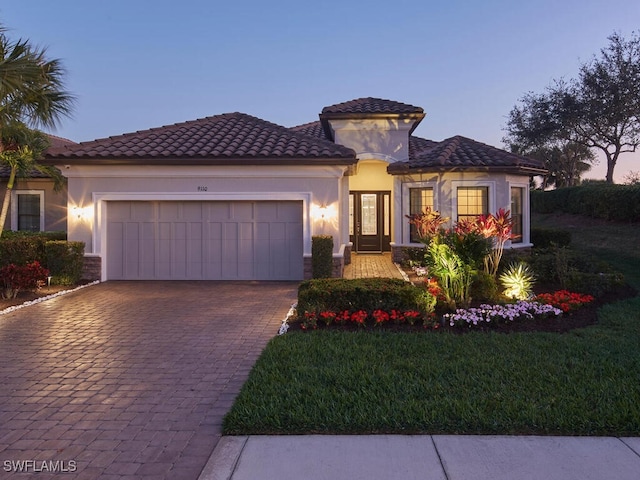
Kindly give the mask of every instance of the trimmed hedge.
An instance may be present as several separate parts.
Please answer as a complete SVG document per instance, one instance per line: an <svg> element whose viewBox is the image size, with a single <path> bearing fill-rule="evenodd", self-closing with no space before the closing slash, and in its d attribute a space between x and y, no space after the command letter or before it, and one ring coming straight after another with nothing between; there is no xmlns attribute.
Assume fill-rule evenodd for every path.
<svg viewBox="0 0 640 480"><path fill-rule="evenodd" d="M312 236L312 278L331 278L333 274L333 237L329 235Z"/></svg>
<svg viewBox="0 0 640 480"><path fill-rule="evenodd" d="M399 310L413 310L424 311L423 303L426 290L417 287L400 279L376 278L346 279L335 278L307 280L301 283L298 290L298 303L297 307L298 315L303 316L304 312L341 311L351 311L363 310L370 313L377 309L389 311L394 309Z"/></svg>
<svg viewBox="0 0 640 480"><path fill-rule="evenodd" d="M49 232L3 231L0 241L0 267L11 264L23 266L34 261L39 261L42 265L46 265L45 243L49 241L54 241L67 240L66 232L53 231Z"/></svg>
<svg viewBox="0 0 640 480"><path fill-rule="evenodd" d="M52 278L50 283L60 285L75 285L79 283L82 275L84 260L84 252L85 244L81 242L55 241L50 241L45 244L46 265L49 270Z"/></svg>
<svg viewBox="0 0 640 480"><path fill-rule="evenodd" d="M583 215L608 220L633 222L640 221L640 185L619 185L618 184L590 184L547 191L531 191L531 211L537 213L549 213L560 212Z"/></svg>
<svg viewBox="0 0 640 480"><path fill-rule="evenodd" d="M67 285L78 284L81 278L84 260L84 242L66 242L66 232L18 232L6 231L0 239L0 267L11 265L24 266L36 261L49 270L52 284Z"/></svg>

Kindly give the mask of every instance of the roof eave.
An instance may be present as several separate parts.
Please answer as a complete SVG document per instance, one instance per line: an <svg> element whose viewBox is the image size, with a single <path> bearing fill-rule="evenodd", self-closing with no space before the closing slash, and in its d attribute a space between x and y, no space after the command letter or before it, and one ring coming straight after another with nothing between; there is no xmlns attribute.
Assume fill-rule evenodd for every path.
<svg viewBox="0 0 640 480"><path fill-rule="evenodd" d="M317 165L321 166L332 165L353 165L357 162L357 158L341 157L213 157L134 157L102 157L96 156L84 157L48 156L40 162L47 165L109 165L130 166L134 165L201 166L273 166L282 165L286 166L299 165L310 166Z"/></svg>
<svg viewBox="0 0 640 480"><path fill-rule="evenodd" d="M523 166L486 166L482 167L478 166L441 166L413 167L397 164L390 164L387 169L388 173L392 175L414 174L427 173L443 173L466 172L479 172L502 173L525 175L530 176L543 175L549 172L545 169L535 167Z"/></svg>

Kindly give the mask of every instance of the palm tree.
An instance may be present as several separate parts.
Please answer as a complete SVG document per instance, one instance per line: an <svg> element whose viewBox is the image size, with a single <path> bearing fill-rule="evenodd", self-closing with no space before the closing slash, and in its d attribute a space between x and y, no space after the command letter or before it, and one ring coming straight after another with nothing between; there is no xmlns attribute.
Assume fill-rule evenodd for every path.
<svg viewBox="0 0 640 480"><path fill-rule="evenodd" d="M0 215L0 236L1 236L9 207L11 192L16 175L27 175L34 169L51 173L55 170L36 164L46 148L45 135L33 130L29 127L55 127L62 118L70 115L75 101L74 97L64 89L64 70L59 59L46 59L46 49L33 47L25 40L12 41L5 35L6 29L0 24L0 163L8 167L10 171L9 179Z"/></svg>

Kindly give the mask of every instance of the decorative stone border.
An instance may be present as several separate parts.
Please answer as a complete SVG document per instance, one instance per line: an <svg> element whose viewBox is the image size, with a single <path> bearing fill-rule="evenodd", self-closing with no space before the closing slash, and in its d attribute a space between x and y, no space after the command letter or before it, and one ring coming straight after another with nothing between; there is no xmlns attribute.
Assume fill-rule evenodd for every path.
<svg viewBox="0 0 640 480"><path fill-rule="evenodd" d="M286 316L283 320L278 332L278 335L282 335L286 333L288 331L289 327L288 322L290 318L296 314L297 302L294 302L296 303L292 304Z"/></svg>
<svg viewBox="0 0 640 480"><path fill-rule="evenodd" d="M19 305L8 307L0 311L0 315L4 315L25 307L40 303L47 300L63 295L74 292L83 288L94 285L100 283L100 281L95 281L93 282L79 286L75 288L67 290L63 290L59 292L49 295L45 296L23 303Z"/></svg>

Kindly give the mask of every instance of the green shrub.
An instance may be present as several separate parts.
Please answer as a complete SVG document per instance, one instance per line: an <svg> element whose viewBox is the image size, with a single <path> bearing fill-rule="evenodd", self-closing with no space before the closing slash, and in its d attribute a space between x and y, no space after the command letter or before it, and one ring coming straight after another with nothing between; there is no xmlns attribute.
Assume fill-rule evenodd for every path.
<svg viewBox="0 0 640 480"><path fill-rule="evenodd" d="M623 274L617 273L597 273L573 271L568 277L566 284L567 289L579 293L588 294L597 298L607 293L613 292L620 287L626 284Z"/></svg>
<svg viewBox="0 0 640 480"><path fill-rule="evenodd" d="M14 237L0 240L0 266L14 265L23 266L31 262L36 261L45 265L44 244L46 240L42 237L38 236L25 236L23 237Z"/></svg>
<svg viewBox="0 0 640 480"><path fill-rule="evenodd" d="M470 296L472 300L484 302L493 302L497 301L499 297L498 286L495 277L481 269L474 277L470 290Z"/></svg>
<svg viewBox="0 0 640 480"><path fill-rule="evenodd" d="M329 235L312 236L312 278L331 278L333 275L333 237Z"/></svg>
<svg viewBox="0 0 640 480"><path fill-rule="evenodd" d="M537 191L531 192L531 210L535 213L551 213L560 212L584 215L609 220L634 222L640 220L640 185L619 185L603 183L593 183L580 186L563 188L547 191Z"/></svg>
<svg viewBox="0 0 640 480"><path fill-rule="evenodd" d="M424 247L403 247L401 251L402 263L406 266L412 267L413 266L425 266L425 252L426 252Z"/></svg>
<svg viewBox="0 0 640 480"><path fill-rule="evenodd" d="M325 311L338 312L354 312L362 310L370 314L377 310L389 311L394 310L418 310L425 314L430 313L428 305L432 298L425 298L425 290L399 279L375 278L347 279L333 278L331 279L318 279L308 280L301 283L298 290L298 301L297 310L299 318L303 317L305 312L318 314Z"/></svg>
<svg viewBox="0 0 640 480"><path fill-rule="evenodd" d="M549 248L553 244L560 246L568 246L571 242L571 232L563 229L539 228L531 228L531 241L535 248Z"/></svg>
<svg viewBox="0 0 640 480"><path fill-rule="evenodd" d="M66 232L61 231L41 232L11 231L3 231L0 241L0 266L5 266L10 264L21 265L25 265L31 262L36 261L44 265L46 264L45 244L47 241L62 240L66 240Z"/></svg>
<svg viewBox="0 0 640 480"><path fill-rule="evenodd" d="M81 278L84 264L84 248L85 246L83 242L54 241L48 241L45 245L46 264L50 271L52 284L63 285L74 285L78 284Z"/></svg>

